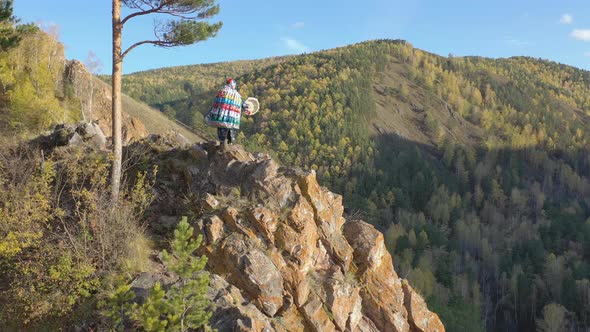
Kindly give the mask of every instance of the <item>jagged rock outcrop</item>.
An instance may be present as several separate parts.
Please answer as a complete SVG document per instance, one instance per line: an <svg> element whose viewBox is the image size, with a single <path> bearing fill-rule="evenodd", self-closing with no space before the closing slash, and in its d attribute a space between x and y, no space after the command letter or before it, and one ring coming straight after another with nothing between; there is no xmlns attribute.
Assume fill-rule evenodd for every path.
<svg viewBox="0 0 590 332"><path fill-rule="evenodd" d="M344 220L342 198L318 184L315 173L281 167L265 154L254 156L237 146L224 151L214 143L205 143L157 157L161 173L155 191L160 211L170 216L179 207L163 204L193 197L189 204L197 218L193 225L205 236L201 254L209 256L208 269L212 275L210 296L216 306L211 325L221 331L381 331L403 332L410 331L444 331L444 327L436 314L429 311L424 301L405 280L399 278L394 270L391 256L385 248L383 235L372 226L360 220Z"/></svg>
<svg viewBox="0 0 590 332"><path fill-rule="evenodd" d="M40 136L34 140L32 142L45 150L49 150L56 147L69 146L79 146L84 145L99 150L106 149L107 139L99 125L94 122L81 122L75 125L71 124L61 124L56 126L48 135Z"/></svg>

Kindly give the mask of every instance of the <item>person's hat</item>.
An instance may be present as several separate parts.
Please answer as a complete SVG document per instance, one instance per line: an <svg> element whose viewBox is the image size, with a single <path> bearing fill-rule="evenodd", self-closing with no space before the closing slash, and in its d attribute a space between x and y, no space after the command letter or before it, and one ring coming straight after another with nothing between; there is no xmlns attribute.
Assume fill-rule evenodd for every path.
<svg viewBox="0 0 590 332"><path fill-rule="evenodd" d="M228 78L227 83L227 84L233 86L231 87L235 89L236 87L236 81L232 78Z"/></svg>

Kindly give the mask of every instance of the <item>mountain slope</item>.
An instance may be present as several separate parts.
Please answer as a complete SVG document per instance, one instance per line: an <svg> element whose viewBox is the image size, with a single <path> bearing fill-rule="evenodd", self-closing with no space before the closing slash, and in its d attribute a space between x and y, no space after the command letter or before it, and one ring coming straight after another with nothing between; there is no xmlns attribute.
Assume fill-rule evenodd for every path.
<svg viewBox="0 0 590 332"><path fill-rule="evenodd" d="M245 118L240 139L253 151L273 150L283 164L315 169L321 183L343 196L351 214L362 213L375 225L386 232L386 242L395 259L396 269L409 280L435 308L449 331L506 330L531 330L544 319L543 308L552 304L571 313L563 323L579 330L588 329L590 310L590 161L588 148L590 140L590 72L532 58L489 59L474 57L446 58L415 49L408 42L380 40L285 59L269 66L261 62L248 72L236 71L240 90L244 96L257 96L261 102L261 111L251 119ZM217 75L202 79L213 81L211 90L189 89L180 94L158 94L157 108L199 124L215 91L224 81ZM124 77L136 87L127 91L132 97L149 100L152 90L141 90L142 81L158 79L145 74ZM177 71L170 83L179 92L184 78L193 74Z"/></svg>
<svg viewBox="0 0 590 332"><path fill-rule="evenodd" d="M127 95L123 95L122 102L123 111L130 115L130 116L138 118L143 124L149 133L159 134L163 134L171 132L178 133L185 137L190 142L202 142L204 139L202 135L189 127L187 127L180 122L176 122L167 117L159 111L143 103L137 101Z"/></svg>
<svg viewBox="0 0 590 332"><path fill-rule="evenodd" d="M99 79L91 75L86 69L83 64L78 61L73 60L68 63L66 69L68 80L72 86L75 94L80 99L80 107L83 111L85 117L89 120L97 121L107 136L111 136L111 91L110 86ZM190 142L199 142L204 139L194 131L184 126L180 122L169 119L165 115L143 103L139 102L124 94L122 95L122 106L124 122L123 131L126 142L134 138L141 138L148 134L164 134L170 132L178 133L182 135ZM90 104L90 98L92 98L92 104Z"/></svg>
<svg viewBox="0 0 590 332"><path fill-rule="evenodd" d="M374 134L395 134L412 141L435 145L438 133L433 133L429 126L435 123L444 134L451 136L454 140L466 145L476 145L481 141L484 134L480 128L458 116L446 101L434 93L408 79L407 69L403 64L393 63L385 71L378 73L374 85L376 104L376 114L370 123ZM399 91L403 85L408 87L406 96L399 96Z"/></svg>

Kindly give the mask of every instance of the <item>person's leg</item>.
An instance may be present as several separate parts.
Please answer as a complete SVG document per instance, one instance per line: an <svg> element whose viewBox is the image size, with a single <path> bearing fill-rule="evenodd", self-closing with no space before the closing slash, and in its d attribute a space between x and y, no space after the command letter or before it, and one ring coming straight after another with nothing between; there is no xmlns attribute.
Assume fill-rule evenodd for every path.
<svg viewBox="0 0 590 332"><path fill-rule="evenodd" d="M228 129L226 128L217 128L218 135L219 141L223 144L225 141L227 137L228 133Z"/></svg>
<svg viewBox="0 0 590 332"><path fill-rule="evenodd" d="M228 138L229 143L230 145L235 143L236 139L237 131L236 129L229 129Z"/></svg>
<svg viewBox="0 0 590 332"><path fill-rule="evenodd" d="M226 128L219 128L218 134L221 144L222 148L222 152L223 151L227 150L228 140L230 140L230 129Z"/></svg>

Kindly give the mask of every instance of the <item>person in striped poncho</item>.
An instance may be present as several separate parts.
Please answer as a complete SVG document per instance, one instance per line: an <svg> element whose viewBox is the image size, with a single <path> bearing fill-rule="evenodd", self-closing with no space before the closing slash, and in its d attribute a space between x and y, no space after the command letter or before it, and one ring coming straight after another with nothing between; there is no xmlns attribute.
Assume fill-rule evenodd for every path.
<svg viewBox="0 0 590 332"><path fill-rule="evenodd" d="M213 103L212 107L206 117L206 121L208 125L218 128L218 138L225 147L227 141L230 145L234 143L236 139L237 133L240 127L241 116L242 112L247 115L250 115L250 111L244 103L240 94L237 90L237 84L235 80L231 78L227 80L227 84L218 92Z"/></svg>

